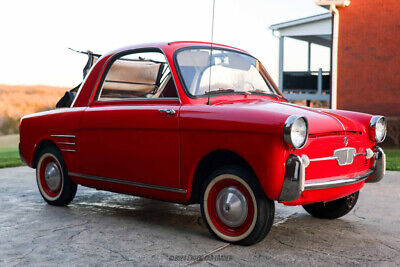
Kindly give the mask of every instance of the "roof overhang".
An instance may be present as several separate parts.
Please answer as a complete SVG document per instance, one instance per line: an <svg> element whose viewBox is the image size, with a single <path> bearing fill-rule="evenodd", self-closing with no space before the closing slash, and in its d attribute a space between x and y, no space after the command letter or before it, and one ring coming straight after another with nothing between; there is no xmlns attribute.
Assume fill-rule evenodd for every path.
<svg viewBox="0 0 400 267"><path fill-rule="evenodd" d="M332 14L328 12L329 13L325 13L317 15L294 20L276 24L270 26L269 28L275 32L279 32L279 36L288 37L295 39L309 42L328 47L332 46L331 45L332 37Z"/></svg>

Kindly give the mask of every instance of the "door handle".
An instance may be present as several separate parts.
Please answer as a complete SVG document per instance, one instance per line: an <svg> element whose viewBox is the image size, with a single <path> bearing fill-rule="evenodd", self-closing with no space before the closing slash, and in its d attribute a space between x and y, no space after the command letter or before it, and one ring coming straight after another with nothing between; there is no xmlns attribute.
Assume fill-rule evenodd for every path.
<svg viewBox="0 0 400 267"><path fill-rule="evenodd" d="M169 115L173 115L177 112L173 109L159 109L160 114L161 113L165 113Z"/></svg>

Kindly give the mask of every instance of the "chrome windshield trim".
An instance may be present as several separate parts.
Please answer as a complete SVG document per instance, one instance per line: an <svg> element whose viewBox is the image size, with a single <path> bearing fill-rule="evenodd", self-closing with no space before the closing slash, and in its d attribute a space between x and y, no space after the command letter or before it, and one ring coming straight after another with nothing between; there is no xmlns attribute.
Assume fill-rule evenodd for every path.
<svg viewBox="0 0 400 267"><path fill-rule="evenodd" d="M49 136L53 137L68 138L75 138L75 135L51 135Z"/></svg>
<svg viewBox="0 0 400 267"><path fill-rule="evenodd" d="M174 188L170 187L162 186L147 184L136 182L117 179L112 178L95 176L91 175L81 174L69 172L68 175L88 179L101 181L106 182L121 184L151 189L166 191L177 193L186 194L188 190L178 188Z"/></svg>
<svg viewBox="0 0 400 267"><path fill-rule="evenodd" d="M307 183L307 181L306 180L305 187L305 191L308 190L324 189L329 188L337 187L354 184L365 180L371 176L374 172L372 169L365 174L358 176L350 178L334 180L322 182L318 182L312 183L314 182Z"/></svg>

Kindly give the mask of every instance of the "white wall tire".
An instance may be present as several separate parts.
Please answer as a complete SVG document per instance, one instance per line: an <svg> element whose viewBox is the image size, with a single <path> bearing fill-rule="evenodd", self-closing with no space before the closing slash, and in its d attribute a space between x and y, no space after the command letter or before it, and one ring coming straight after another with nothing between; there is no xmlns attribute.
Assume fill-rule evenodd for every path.
<svg viewBox="0 0 400 267"><path fill-rule="evenodd" d="M69 177L64 161L60 152L56 147L50 146L45 148L40 152L36 167L36 179L39 191L45 201L52 205L62 206L70 203L76 194L77 186Z"/></svg>
<svg viewBox="0 0 400 267"><path fill-rule="evenodd" d="M274 216L274 202L266 198L259 185L257 180L250 172L238 167L231 166L220 169L213 173L205 183L203 187L201 198L201 209L204 221L212 234L223 241L245 245L250 245L261 241L267 234L271 228Z"/></svg>
<svg viewBox="0 0 400 267"><path fill-rule="evenodd" d="M46 200L50 201L54 201L58 199L61 195L64 184L64 179L63 174L60 163L54 155L50 153L44 153L40 158L37 165L36 173L36 177L39 190L41 194ZM59 179L57 188L53 190L54 194L51 194L51 190L52 191L46 181L46 168L47 170L51 164L55 164L55 168L58 173Z"/></svg>

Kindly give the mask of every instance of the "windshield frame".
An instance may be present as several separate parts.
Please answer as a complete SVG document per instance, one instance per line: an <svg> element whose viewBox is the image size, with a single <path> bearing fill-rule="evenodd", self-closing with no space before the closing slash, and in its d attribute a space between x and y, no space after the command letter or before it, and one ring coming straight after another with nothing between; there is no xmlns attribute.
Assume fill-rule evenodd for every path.
<svg viewBox="0 0 400 267"><path fill-rule="evenodd" d="M179 53L184 50L197 49L210 49L211 51L211 46L207 46L201 45L203 46L190 46L182 47L176 50L173 55L173 62L177 74L184 92L189 98L195 99L199 99L227 95L242 95L245 93L241 91L229 92L223 92L210 94L196 95L191 94L187 88L184 78L181 72L180 67L178 63L177 57ZM264 77L264 75L260 72L262 78L273 93L253 93L250 95L266 96L278 98L282 98L280 91L276 89L270 81ZM251 55L243 51L238 50L229 48L222 47L218 47L212 46L212 50L222 50L236 53L245 55L250 57L258 61L262 65L258 59ZM266 68L262 67L264 70Z"/></svg>

